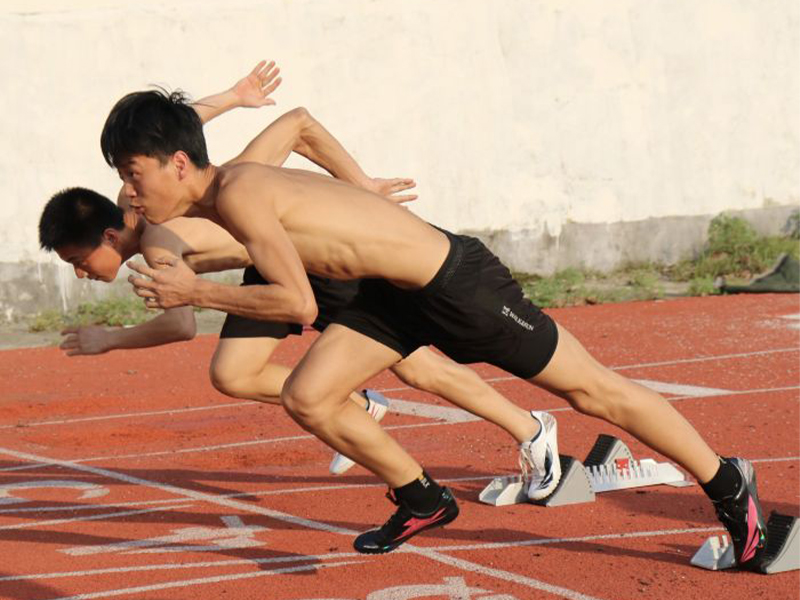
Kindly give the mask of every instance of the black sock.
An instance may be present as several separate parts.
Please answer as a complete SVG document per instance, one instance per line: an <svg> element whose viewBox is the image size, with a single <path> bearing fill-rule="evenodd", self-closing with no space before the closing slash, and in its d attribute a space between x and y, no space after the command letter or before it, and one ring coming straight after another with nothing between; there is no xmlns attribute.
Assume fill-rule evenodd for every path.
<svg viewBox="0 0 800 600"><path fill-rule="evenodd" d="M441 493L441 488L424 470L421 475L416 479L409 483L393 490L396 498L404 503L414 511L423 514L433 511L438 503Z"/></svg>
<svg viewBox="0 0 800 600"><path fill-rule="evenodd" d="M728 461L724 459L720 459L720 465L716 473L712 479L706 483L700 483L703 490L712 501L718 501L735 495L739 490L742 484L742 476L738 469Z"/></svg>

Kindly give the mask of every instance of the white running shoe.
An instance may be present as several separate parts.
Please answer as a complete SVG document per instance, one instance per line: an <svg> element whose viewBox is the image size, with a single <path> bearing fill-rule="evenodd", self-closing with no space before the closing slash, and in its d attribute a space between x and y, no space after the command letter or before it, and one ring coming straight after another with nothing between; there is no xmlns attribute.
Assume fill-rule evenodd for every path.
<svg viewBox="0 0 800 600"><path fill-rule="evenodd" d="M531 416L538 421L541 427L540 431L532 440L520 444L520 453L519 460L524 480L529 481L528 496L531 501L540 500L550 495L558 484L561 476L561 466L558 452L557 425L556 419L549 412L531 411Z"/></svg>
<svg viewBox="0 0 800 600"><path fill-rule="evenodd" d="M378 422L382 420L388 410L389 402L383 395L373 390L365 389L364 394L368 402L367 412ZM330 472L337 475L342 474L351 468L356 462L344 455L337 452L334 456L329 468Z"/></svg>

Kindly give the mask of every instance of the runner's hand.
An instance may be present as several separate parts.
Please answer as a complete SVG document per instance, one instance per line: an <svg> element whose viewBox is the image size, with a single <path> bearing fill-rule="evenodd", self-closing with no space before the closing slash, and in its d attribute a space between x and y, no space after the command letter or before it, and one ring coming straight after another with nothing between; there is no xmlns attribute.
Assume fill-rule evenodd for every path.
<svg viewBox="0 0 800 600"><path fill-rule="evenodd" d="M92 326L72 327L68 327L61 331L61 335L65 337L60 346L67 356L86 355L94 355L104 353L110 350L110 339L107 331L103 326L90 325Z"/></svg>
<svg viewBox="0 0 800 600"><path fill-rule="evenodd" d="M129 276L128 281L133 285L135 294L145 299L145 307L166 309L192 304L197 276L183 261L173 257L156 258L157 269L153 269L142 263L128 262L127 266L144 277Z"/></svg>
<svg viewBox="0 0 800 600"><path fill-rule="evenodd" d="M401 195L396 195L400 192L416 187L416 183L412 179L404 178L395 178L389 179L375 178L371 178L365 188L382 196L387 199L399 204L416 200L419 197L415 194Z"/></svg>
<svg viewBox="0 0 800 600"><path fill-rule="evenodd" d="M275 100L269 97L281 83L282 79L278 75L280 71L273 61L268 62L262 59L250 73L235 84L231 89L239 100L240 106L245 107L260 107L270 105L275 105Z"/></svg>

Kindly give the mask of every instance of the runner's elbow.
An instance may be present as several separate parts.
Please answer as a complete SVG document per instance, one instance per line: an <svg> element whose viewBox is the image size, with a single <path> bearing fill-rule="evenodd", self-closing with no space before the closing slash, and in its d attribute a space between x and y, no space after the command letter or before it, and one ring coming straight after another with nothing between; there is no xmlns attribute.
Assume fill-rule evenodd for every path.
<svg viewBox="0 0 800 600"><path fill-rule="evenodd" d="M311 325L316 321L318 314L318 308L314 300L305 300L298 303L296 314L296 322L303 325Z"/></svg>
<svg viewBox="0 0 800 600"><path fill-rule="evenodd" d="M187 309L182 310L171 323L171 328L172 335L175 341L188 341L193 339L196 335L196 322L192 307L187 307Z"/></svg>
<svg viewBox="0 0 800 600"><path fill-rule="evenodd" d="M301 129L305 125L311 120L311 116L309 111L304 107L297 107L286 113L293 118L299 125Z"/></svg>
<svg viewBox="0 0 800 600"><path fill-rule="evenodd" d="M191 322L183 323L181 325L177 332L178 337L179 335L179 340L184 341L188 341L193 339L196 335L196 324L193 318Z"/></svg>

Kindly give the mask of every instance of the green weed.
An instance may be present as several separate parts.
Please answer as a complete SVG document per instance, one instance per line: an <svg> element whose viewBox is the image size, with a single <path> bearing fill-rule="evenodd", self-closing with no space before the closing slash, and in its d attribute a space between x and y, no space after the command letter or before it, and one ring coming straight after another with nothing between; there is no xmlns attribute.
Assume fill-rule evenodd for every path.
<svg viewBox="0 0 800 600"><path fill-rule="evenodd" d="M113 297L93 302L80 304L74 311L65 312L50 310L41 312L31 318L29 322L29 330L35 332L60 330L68 326L95 325L118 326L139 324L155 316L154 312L147 309L139 297Z"/></svg>
<svg viewBox="0 0 800 600"><path fill-rule="evenodd" d="M697 259L683 261L676 266L674 272L679 279L685 281L713 278L724 275L747 279L769 269L781 254L788 253L796 258L800 257L800 242L795 236L796 230L791 231L789 236L759 236L750 224L741 218L723 214L714 218L709 225L707 244Z"/></svg>

